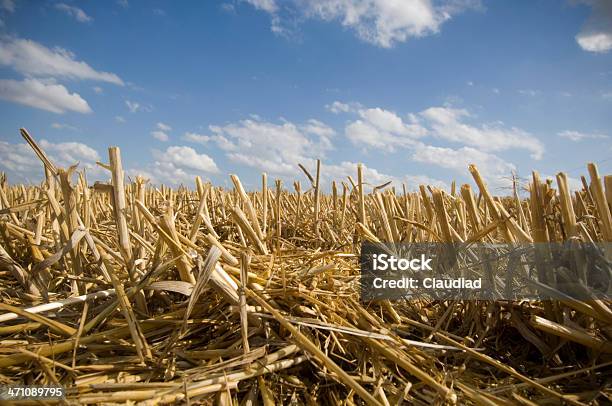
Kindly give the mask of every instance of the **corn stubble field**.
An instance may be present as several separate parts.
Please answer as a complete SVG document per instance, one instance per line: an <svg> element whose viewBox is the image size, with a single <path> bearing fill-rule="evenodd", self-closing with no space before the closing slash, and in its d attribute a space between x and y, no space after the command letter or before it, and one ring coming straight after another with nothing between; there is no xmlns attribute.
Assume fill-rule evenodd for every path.
<svg viewBox="0 0 612 406"><path fill-rule="evenodd" d="M607 301L398 301L360 302L358 257L361 241L414 242L507 242L612 241L612 176L602 177L591 163L581 191L571 192L565 174L557 174L556 183L542 181L535 172L528 184L528 198L492 196L475 165L468 168L478 188L464 185L444 191L425 185L412 194L383 185L366 194L361 167L355 167L355 177L334 183L326 195L319 186L320 173L305 173L307 186L268 181L264 173L261 190L246 192L237 176L231 176L234 189L221 189L195 178L195 188L151 187L144 178L125 179L119 148L109 147L109 183L88 184L84 173L56 167L24 129L21 133L38 155L47 177L40 185L14 185L3 175L0 186L0 385L65 385L69 404L119 403L252 404L406 404L549 405L609 404L612 373L612 311Z"/></svg>

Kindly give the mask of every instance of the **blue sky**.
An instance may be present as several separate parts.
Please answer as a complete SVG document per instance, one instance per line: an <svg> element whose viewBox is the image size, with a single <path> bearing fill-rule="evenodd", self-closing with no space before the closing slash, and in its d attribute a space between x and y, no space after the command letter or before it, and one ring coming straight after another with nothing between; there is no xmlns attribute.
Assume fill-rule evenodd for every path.
<svg viewBox="0 0 612 406"><path fill-rule="evenodd" d="M120 146L128 175L144 174L156 183L192 184L195 174L227 186L230 172L238 174L247 186L257 186L262 171L287 182L301 176L297 163L313 169L317 158L322 158L324 182L355 177L357 161L366 164L366 179L374 184L390 180L416 187L420 182L448 186L452 180L470 182L467 163L477 163L494 189L501 190L512 170L526 178L533 169L546 176L567 170L575 185L587 162L596 161L602 173L612 173L612 1L595 0L478 1L474 0L404 1L380 0L263 0L187 2L140 1L96 2L0 0L0 168L15 182L38 182L42 177L42 168L19 135L18 129L25 126L60 166L79 161L94 180L108 176L94 161L107 161L107 146Z"/></svg>

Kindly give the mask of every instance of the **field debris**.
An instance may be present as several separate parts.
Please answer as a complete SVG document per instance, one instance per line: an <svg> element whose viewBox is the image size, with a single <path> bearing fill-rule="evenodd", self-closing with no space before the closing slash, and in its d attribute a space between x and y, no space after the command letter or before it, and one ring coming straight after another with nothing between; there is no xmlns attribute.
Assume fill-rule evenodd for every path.
<svg viewBox="0 0 612 406"><path fill-rule="evenodd" d="M361 165L355 168L356 179L337 180L326 194L319 161L313 174L300 164L306 177L290 186L278 180L272 184L264 173L260 190L246 191L237 175L229 176L234 188L224 189L196 178L193 187L151 186L144 177L127 178L118 147L108 149L108 183L89 184L85 172L56 166L25 129L20 131L41 161L47 179L39 185L16 185L0 174L0 385L63 385L67 390L67 404L294 404L390 405L473 404L479 405L544 404L602 405L612 403L612 310L608 301L397 301L359 302L359 257L360 242L559 242L568 240L612 242L612 176L601 177L595 164L588 164L582 190L571 192L566 174L558 173L556 183L542 180L535 171L527 186L528 198L521 198L517 186L509 196L494 197L476 166L467 167L478 189L465 185L447 191L421 184L416 193L386 185L367 185Z"/></svg>

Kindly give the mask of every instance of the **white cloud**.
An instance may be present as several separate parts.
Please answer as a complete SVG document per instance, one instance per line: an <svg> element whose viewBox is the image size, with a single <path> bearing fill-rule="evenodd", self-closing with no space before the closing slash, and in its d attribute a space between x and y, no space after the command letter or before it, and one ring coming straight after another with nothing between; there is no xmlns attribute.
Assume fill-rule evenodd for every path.
<svg viewBox="0 0 612 406"><path fill-rule="evenodd" d="M104 170L96 165L96 161L101 159L97 151L85 144L77 142L66 142L54 143L43 139L39 141L40 147L45 151L51 161L55 164L60 167L66 168L78 162L81 169L86 168L88 173L98 178L105 175ZM42 162L38 159L29 145L25 143L17 144L11 144L0 140L0 166L9 171L9 176L14 176L21 181L38 181L44 177L44 171Z"/></svg>
<svg viewBox="0 0 612 406"><path fill-rule="evenodd" d="M465 174L469 164L474 163L482 170L492 184L497 186L507 184L506 179L516 167L493 153L513 149L520 149L528 151L533 159L540 159L544 152L544 145L535 137L522 129L505 126L502 122L479 124L473 124L466 121L472 117L468 110L445 107L432 107L415 114L408 114L406 121L397 114L380 108L358 109L359 119L346 123L345 134L352 143L367 149L375 149L392 152L397 149L409 150L413 161L431 164ZM458 148L429 145L422 141L428 138L434 138L458 144Z"/></svg>
<svg viewBox="0 0 612 406"><path fill-rule="evenodd" d="M348 124L345 129L345 135L356 145L366 148L371 147L389 151L393 151L398 147L408 147L413 145L415 139L422 137L426 135L426 129L416 122L414 116L409 116L410 123L403 122L403 119L393 112L378 108L360 109L358 113L361 118Z"/></svg>
<svg viewBox="0 0 612 406"><path fill-rule="evenodd" d="M583 50L596 53L606 53L612 49L612 3L608 0L583 0L582 2L592 7L592 12L582 29L575 37L576 41Z"/></svg>
<svg viewBox="0 0 612 406"><path fill-rule="evenodd" d="M211 140L210 136L203 135L191 132L187 132L183 135L182 139L188 141L205 145L206 144Z"/></svg>
<svg viewBox="0 0 612 406"><path fill-rule="evenodd" d="M577 142L582 141L586 139L605 139L609 136L602 134L593 134L585 133L571 130L567 130L558 133L557 136L568 139L572 141Z"/></svg>
<svg viewBox="0 0 612 406"><path fill-rule="evenodd" d="M465 171L470 163L474 163L486 173L493 173L497 174L501 173L506 174L515 169L515 166L492 154L486 153L477 149L469 147L464 147L456 149L420 144L415 147L413 155L413 159L418 162L428 163L443 167L460 171Z"/></svg>
<svg viewBox="0 0 612 406"><path fill-rule="evenodd" d="M430 177L426 175L404 175L400 180L404 183L405 181L408 190L417 190L420 185L428 185L447 190L451 189L446 182Z"/></svg>
<svg viewBox="0 0 612 406"><path fill-rule="evenodd" d="M582 48L587 51L599 53L604 53L612 49L612 33L604 32L588 32L584 33L580 33L576 36L576 40L581 47Z"/></svg>
<svg viewBox="0 0 612 406"><path fill-rule="evenodd" d="M143 112L151 112L153 108L149 105L144 105L138 102L134 101L126 100L125 103L130 113Z"/></svg>
<svg viewBox="0 0 612 406"><path fill-rule="evenodd" d="M214 141L220 149L224 150L225 151L237 151L239 148L239 146L235 144L227 138L221 135L216 135L211 137L210 136L210 140ZM200 138L200 141L193 141L196 142L205 142L204 138Z"/></svg>
<svg viewBox="0 0 612 406"><path fill-rule="evenodd" d="M214 160L205 154L198 154L193 148L185 146L170 146L163 152L155 151L154 156L157 161L171 164L178 167L210 173L218 173L220 172Z"/></svg>
<svg viewBox="0 0 612 406"><path fill-rule="evenodd" d="M256 168L261 171L281 176L288 176L297 173L296 169L297 165L300 161L296 161L294 165L282 159L276 159L264 158L256 155L252 155L247 152L235 152L227 154L227 155L230 160L235 163ZM302 160L308 160L308 158Z"/></svg>
<svg viewBox="0 0 612 406"><path fill-rule="evenodd" d="M0 40L0 65L9 66L20 73L29 76L59 77L73 79L93 80L111 83L118 85L123 85L123 81L115 74L96 70L84 62L75 60L75 55L67 50L58 47L50 49L32 40L6 37Z"/></svg>
<svg viewBox="0 0 612 406"><path fill-rule="evenodd" d="M344 161L337 164L330 164L322 163L321 167L322 185L329 185L332 180L343 181L350 185L348 179L349 175L353 180L357 180L357 168L358 164L356 162ZM362 164L363 168L363 176L364 182L368 185L367 189L370 190L375 186L391 181L397 181L397 177L382 173L375 169ZM316 171L316 166L313 165L306 168L314 175Z"/></svg>
<svg viewBox="0 0 612 406"><path fill-rule="evenodd" d="M315 135L322 137L333 137L336 133L332 128L320 121L315 119L309 119L306 125L301 126L301 128L305 133Z"/></svg>
<svg viewBox="0 0 612 406"><path fill-rule="evenodd" d="M167 133L173 129L168 125L162 122L158 122L156 125L156 130L151 131L151 136L156 139L163 142L167 142L169 140L169 136Z"/></svg>
<svg viewBox="0 0 612 406"><path fill-rule="evenodd" d="M235 7L233 4L229 3L222 3L220 6L221 10L222 10L228 13L234 13L235 11Z"/></svg>
<svg viewBox="0 0 612 406"><path fill-rule="evenodd" d="M127 100L126 99L125 103L131 113L133 113L137 112L140 108L140 103Z"/></svg>
<svg viewBox="0 0 612 406"><path fill-rule="evenodd" d="M53 162L60 166L67 167L81 161L93 163L100 160L100 156L96 150L82 143L76 142L67 142L53 143L43 139L40 142L40 146L49 154Z"/></svg>
<svg viewBox="0 0 612 406"><path fill-rule="evenodd" d="M399 135L413 137L417 138L426 135L418 124L413 116L409 116L410 124L405 123L398 115L390 111L379 108L367 108L369 109L360 110L359 114L365 121L382 131L392 133Z"/></svg>
<svg viewBox="0 0 612 406"><path fill-rule="evenodd" d="M507 128L500 124L484 124L477 126L466 124L462 120L471 116L467 110L447 107L432 107L419 114L426 120L433 136L447 140L473 146L485 151L501 151L511 149L523 149L529 151L533 159L541 159L544 152L544 145L536 138L523 130L513 127Z"/></svg>
<svg viewBox="0 0 612 406"><path fill-rule="evenodd" d="M343 112L349 112L350 108L349 105L338 101L334 101L331 105L325 105L326 109L336 114Z"/></svg>
<svg viewBox="0 0 612 406"><path fill-rule="evenodd" d="M1 0L0 3L0 8L10 13L14 12L15 10L15 4L14 0Z"/></svg>
<svg viewBox="0 0 612 406"><path fill-rule="evenodd" d="M192 148L185 146L170 146L165 151L153 150L154 162L144 168L131 168L126 172L131 176L141 175L151 180L152 183L162 183L170 185L176 185L180 183L192 183L196 176L202 176L206 174L214 174L221 173L213 159L205 154L200 154Z"/></svg>
<svg viewBox="0 0 612 406"><path fill-rule="evenodd" d="M96 94L102 94L103 92L103 88L102 88L98 86L94 86L93 89Z"/></svg>
<svg viewBox="0 0 612 406"><path fill-rule="evenodd" d="M453 170L460 173L465 174L469 164L475 164L483 176L494 186L506 185L507 181L505 178L509 177L516 168L513 164L507 162L493 154L487 153L471 147L463 147L458 149L430 146L432 145L419 144L415 148L411 158L415 161L430 164Z"/></svg>
<svg viewBox="0 0 612 406"><path fill-rule="evenodd" d="M129 3L128 0L117 0L117 4L123 8L127 8L129 7Z"/></svg>
<svg viewBox="0 0 612 406"><path fill-rule="evenodd" d="M62 85L54 83L54 81L34 79L25 79L21 81L11 80L0 80L0 98L21 104L41 109L60 114L66 111L73 111L81 113L91 113L92 111L86 100L76 93L71 93Z"/></svg>
<svg viewBox="0 0 612 406"><path fill-rule="evenodd" d="M35 169L39 169L42 173L43 168L42 164L31 149L28 144L11 144L4 141L0 141L0 167L13 172L13 175L22 176L31 176Z"/></svg>
<svg viewBox="0 0 612 406"><path fill-rule="evenodd" d="M304 125L297 125L288 121L284 121L279 124L253 119L248 119L223 126L211 126L210 130L214 134L211 138L221 150L226 151L226 156L232 161L280 176L294 176L299 172L298 163L307 164L318 158L323 158L326 152L333 148L329 137L333 135L333 131L323 123L312 119Z"/></svg>
<svg viewBox="0 0 612 406"><path fill-rule="evenodd" d="M156 139L163 142L167 142L169 139L169 135L164 132L159 130L155 130L151 132L151 136Z"/></svg>
<svg viewBox="0 0 612 406"><path fill-rule="evenodd" d="M55 8L61 11L74 18L79 22L85 23L87 22L91 22L93 19L89 16L81 9L77 7L68 5L64 3L56 3Z"/></svg>
<svg viewBox="0 0 612 406"><path fill-rule="evenodd" d="M162 131L166 131L167 132L172 130L172 128L168 125L164 123L160 122L159 121L156 125L157 128Z"/></svg>
<svg viewBox="0 0 612 406"><path fill-rule="evenodd" d="M65 129L67 130L76 131L77 129L77 128L71 125L63 123L59 123L55 122L51 124L51 128L61 130Z"/></svg>
<svg viewBox="0 0 612 406"><path fill-rule="evenodd" d="M272 17L272 31L284 34L283 19L283 14L298 15L304 18L314 18L326 21L337 21L343 26L354 30L359 38L367 42L386 48L391 47L396 43L437 33L443 23L465 9L477 7L480 2L476 0L467 0L459 1L453 0L441 1L434 3L429 0L395 1L379 0L315 0L305 1L297 0L278 3L272 0L246 0L258 9L268 12ZM285 14L281 9L281 4L288 10Z"/></svg>
<svg viewBox="0 0 612 406"><path fill-rule="evenodd" d="M355 112L362 108L361 104L353 102L349 103L344 103L339 101L335 101L331 104L325 105L325 108L329 111L335 114Z"/></svg>
<svg viewBox="0 0 612 406"><path fill-rule="evenodd" d="M417 139L429 136L479 148L484 151L501 151L511 149L523 149L529 151L533 159L540 159L544 152L544 146L538 139L525 131L514 127L509 128L500 123L473 125L464 121L472 116L467 110L444 107L431 107L417 114L408 114L406 122L396 113L379 108L358 109L359 119L348 123L345 128L345 134L352 143L365 149L373 148L392 152L399 148L413 148Z"/></svg>
<svg viewBox="0 0 612 406"><path fill-rule="evenodd" d="M276 0L247 0L247 2L254 6L257 9L265 11L269 13L273 13L277 11L278 7L275 1Z"/></svg>
<svg viewBox="0 0 612 406"><path fill-rule="evenodd" d="M421 184L426 184L447 189L448 187L445 182L423 175L409 175L395 176L383 173L374 168L369 167L363 163L363 177L366 191L370 191L376 186L390 181L393 183L389 186L394 186L400 190L402 183L406 184L410 190L417 188ZM343 161L337 164L328 164L322 161L321 168L321 184L325 189L329 189L333 180L337 182L343 181L349 185L348 176L355 180L357 179L357 162ZM305 166L313 176L316 171L315 162Z"/></svg>
<svg viewBox="0 0 612 406"><path fill-rule="evenodd" d="M119 115L115 116L115 121L119 123L125 123L126 121L124 117Z"/></svg>

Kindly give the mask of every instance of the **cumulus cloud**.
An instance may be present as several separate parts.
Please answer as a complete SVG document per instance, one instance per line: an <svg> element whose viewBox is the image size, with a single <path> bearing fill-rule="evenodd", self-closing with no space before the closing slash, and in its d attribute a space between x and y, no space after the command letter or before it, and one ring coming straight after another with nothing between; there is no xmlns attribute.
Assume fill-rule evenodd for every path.
<svg viewBox="0 0 612 406"><path fill-rule="evenodd" d="M64 3L56 3L55 8L63 12L72 17L79 22L83 23L90 22L93 20L90 16L86 14L83 10L77 7L68 5Z"/></svg>
<svg viewBox="0 0 612 406"><path fill-rule="evenodd" d="M287 121L276 123L265 121L257 116L250 116L254 118L219 126L210 126L211 136L187 132L182 138L193 142L208 145L213 144L225 152L226 157L232 162L254 168L280 178L293 179L302 176L297 164L301 164L314 174L317 158L322 160L321 184L328 188L332 180L347 181L347 176L356 179L357 163L348 161L337 163L325 163L325 155L334 148L332 142L336 134L333 129L321 121L312 119L303 124L298 124ZM395 177L364 166L364 175L370 187L389 181L399 186L403 182L413 184L419 181L427 181L432 184L445 186L444 182L428 178L416 176ZM376 121L384 119L371 112L364 112L364 117L368 117L384 131L386 123Z"/></svg>
<svg viewBox="0 0 612 406"><path fill-rule="evenodd" d="M55 122L51 124L51 128L61 130L67 130L76 131L77 129L77 128L71 125L63 123L59 123Z"/></svg>
<svg viewBox="0 0 612 406"><path fill-rule="evenodd" d="M343 112L349 112L349 105L338 101L334 101L331 105L325 105L326 109L336 114Z"/></svg>
<svg viewBox="0 0 612 406"><path fill-rule="evenodd" d="M349 140L358 146L366 148L370 147L389 151L393 151L399 147L408 147L412 145L415 139L425 136L427 131L419 124L418 124L413 116L409 116L410 122L406 122L395 113L390 111L379 108L360 109L358 113L361 118L348 124L345 129L345 134Z"/></svg>
<svg viewBox="0 0 612 406"><path fill-rule="evenodd" d="M0 167L3 167L5 170L12 171L9 175L16 175L21 177L30 175L31 176L35 169L43 170L42 165L28 144L11 144L4 141L0 141Z"/></svg>
<svg viewBox="0 0 612 406"><path fill-rule="evenodd" d="M185 146L171 146L163 151L155 150L152 152L154 160L153 163L143 168L132 168L127 171L128 175L133 176L140 175L151 180L152 183L162 183L172 185L176 185L182 183L188 184L193 182L196 176L203 176L220 173L220 171L215 162L211 157L205 154L200 154L192 148Z"/></svg>
<svg viewBox="0 0 612 406"><path fill-rule="evenodd" d="M373 148L392 152L398 148L410 148L415 146L415 140L426 137L432 137L479 148L484 151L501 151L511 149L521 149L529 151L533 159L540 159L544 152L544 146L537 138L525 131L515 127L507 127L500 123L489 123L476 125L465 122L473 116L466 110L445 106L429 108L416 114L407 114L407 121L393 112L379 108L358 109L357 113L360 118L348 123L345 128L345 135L356 145L366 149Z"/></svg>
<svg viewBox="0 0 612 406"><path fill-rule="evenodd" d="M125 123L126 121L124 117L119 115L115 116L115 121L119 123Z"/></svg>
<svg viewBox="0 0 612 406"><path fill-rule="evenodd" d="M265 11L269 13L273 13L277 11L278 7L275 1L276 0L247 0L248 4L249 3L257 9Z"/></svg>
<svg viewBox="0 0 612 406"><path fill-rule="evenodd" d="M202 144L207 144L211 139L211 137L209 136L191 132L187 132L183 135L182 139L183 139L190 142Z"/></svg>
<svg viewBox="0 0 612 406"><path fill-rule="evenodd" d="M612 33L606 32L584 32L586 33L581 33L576 36L576 39L578 43L584 50L592 52L600 53L604 53L612 49Z"/></svg>
<svg viewBox="0 0 612 406"><path fill-rule="evenodd" d="M231 161L281 176L295 175L298 171L297 163L306 163L325 156L326 152L332 149L330 138L333 134L333 130L320 121L312 120L303 125L299 125L286 121L277 124L256 119L248 119L222 126L211 126L210 131L214 134L211 138L219 148L225 151L227 156Z"/></svg>
<svg viewBox="0 0 612 406"><path fill-rule="evenodd" d="M157 128L162 131L171 131L172 129L170 126L162 122L158 122L156 125Z"/></svg>
<svg viewBox="0 0 612 406"><path fill-rule="evenodd" d="M516 169L515 165L506 161L494 154L489 153L470 147L462 147L457 149L433 146L419 143L414 149L411 157L413 161L437 166L455 171L464 175L467 173L468 165L475 164L491 188L509 187L511 181L511 175Z"/></svg>
<svg viewBox="0 0 612 406"><path fill-rule="evenodd" d="M40 141L40 145L50 156L52 161L57 165L63 167L67 167L76 163L76 162L83 161L88 164L93 163L101 159L97 151L85 144L77 142L67 142L53 143L43 139Z"/></svg>
<svg viewBox="0 0 612 406"><path fill-rule="evenodd" d="M41 180L44 176L44 170L41 162L34 153L31 147L27 143L13 144L4 141L0 141L0 166L7 170L10 176L14 176L19 181L33 182ZM79 162L79 168L84 168L95 177L100 177L105 175L104 170L96 165L96 161L101 160L100 156L96 150L85 144L77 142L65 142L55 143L42 139L39 143L40 147L46 152L50 160L58 166L66 168Z"/></svg>
<svg viewBox="0 0 612 406"><path fill-rule="evenodd" d="M530 153L531 159L540 159L544 152L544 145L535 137L522 129L505 126L502 122L490 123L472 123L474 118L469 111L448 106L438 106L426 109L418 113L407 114L405 119L396 113L379 108L362 108L356 111L358 118L348 122L345 128L345 135L352 143L365 149L373 149L391 152L401 149L409 152L413 161L437 166L465 174L468 164L475 163L488 178L492 185L498 186L506 183L506 179L516 167L493 153L514 149L524 150ZM430 145L423 141L427 139L436 139L458 145L455 147Z"/></svg>
<svg viewBox="0 0 612 406"><path fill-rule="evenodd" d="M67 50L58 47L51 49L32 40L8 37L0 39L0 65L9 66L19 73L29 76L39 76L74 79L101 81L123 86L123 82L116 74L102 71L97 71L85 62L76 60L74 54Z"/></svg>
<svg viewBox="0 0 612 406"><path fill-rule="evenodd" d="M0 80L0 98L13 102L48 111L55 113L61 114L67 111L74 111L80 113L91 113L92 111L86 100L76 93L70 93L64 86L48 80L30 79L25 79L21 81L11 80Z"/></svg>
<svg viewBox="0 0 612 406"><path fill-rule="evenodd" d="M508 128L500 124L489 124L473 125L467 124L463 120L471 116L467 110L447 107L432 107L420 113L421 117L425 119L432 135L446 140L472 146L484 151L501 151L511 149L523 149L531 153L532 159L541 159L544 152L544 145L535 137L523 130L513 127Z"/></svg>
<svg viewBox="0 0 612 406"><path fill-rule="evenodd" d="M581 2L591 6L592 10L591 14L579 33L575 37L576 41L583 50L596 53L604 53L612 50L612 3L608 0L582 0Z"/></svg>
<svg viewBox="0 0 612 406"><path fill-rule="evenodd" d="M488 176L502 176L509 175L516 167L493 154L487 153L471 147L462 147L458 149L439 147L423 144L418 144L414 149L412 156L413 161L432 164L460 172L465 172L469 164L476 164L481 171Z"/></svg>
<svg viewBox="0 0 612 406"><path fill-rule="evenodd" d="M219 170L214 160L205 154L198 154L193 148L185 146L170 146L163 152L155 151L153 154L157 161L171 164L182 168L211 173L219 173Z"/></svg>
<svg viewBox="0 0 612 406"><path fill-rule="evenodd" d="M366 192L368 192L378 185L391 181L391 185L401 190L402 184L406 184L409 190L414 190L421 184L425 184L447 189L448 185L443 181L423 175L407 175L397 176L386 174L364 164L363 167L363 174ZM358 163L349 161L343 161L337 164L328 164L324 162L321 165L321 179L322 185L329 189L332 181L349 183L348 178L349 176L355 180L357 177L357 167ZM313 174L317 171L314 162L306 168Z"/></svg>
<svg viewBox="0 0 612 406"><path fill-rule="evenodd" d="M165 142L169 140L169 136L163 131L159 130L155 130L151 132L151 136L156 139L160 141Z"/></svg>
<svg viewBox="0 0 612 406"><path fill-rule="evenodd" d="M310 119L306 124L301 127L302 130L308 134L319 136L323 138L327 138L335 136L335 130L330 127L322 122L318 120L314 119Z"/></svg>
<svg viewBox="0 0 612 406"><path fill-rule="evenodd" d="M558 133L557 136L568 139L572 141L577 142L582 141L586 139L605 139L609 136L602 134L593 134L570 130L566 130Z"/></svg>
<svg viewBox="0 0 612 406"><path fill-rule="evenodd" d="M318 19L329 22L336 21L345 27L354 31L360 39L378 46L388 48L399 42L403 42L411 38L418 38L437 33L442 24L466 9L478 7L480 2L476 0L444 0L433 2L429 0L395 1L373 0L318 0L304 1L298 0L278 2L271 0L247 0L253 6L270 14L272 18L272 31L283 33L284 15L298 15L304 18Z"/></svg>
<svg viewBox="0 0 612 406"><path fill-rule="evenodd" d="M169 136L167 133L173 129L168 125L164 123L160 122L159 121L156 125L156 130L151 131L151 136L156 139L163 142L167 142L169 140Z"/></svg>
<svg viewBox="0 0 612 406"><path fill-rule="evenodd" d="M338 101L334 101L334 102L325 106L327 110L335 114L354 112L361 108L361 105L357 103L345 103Z"/></svg>

